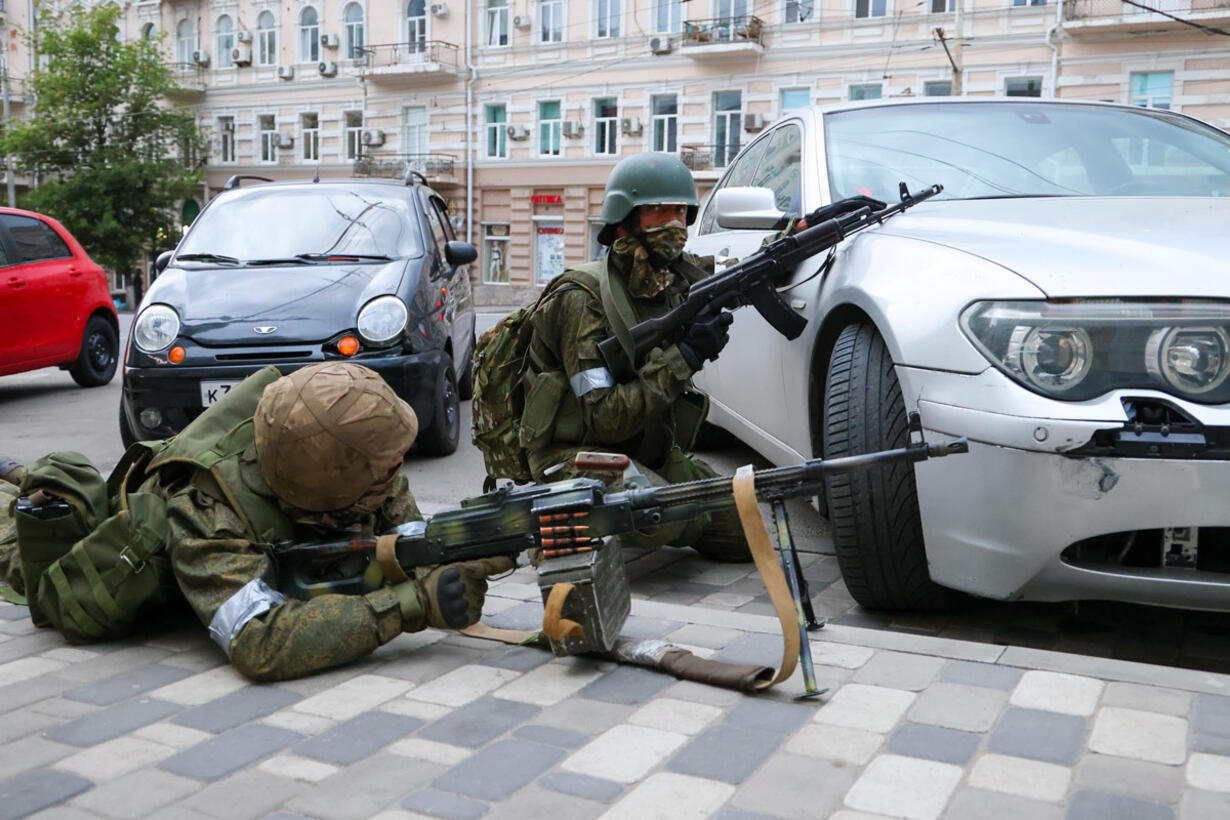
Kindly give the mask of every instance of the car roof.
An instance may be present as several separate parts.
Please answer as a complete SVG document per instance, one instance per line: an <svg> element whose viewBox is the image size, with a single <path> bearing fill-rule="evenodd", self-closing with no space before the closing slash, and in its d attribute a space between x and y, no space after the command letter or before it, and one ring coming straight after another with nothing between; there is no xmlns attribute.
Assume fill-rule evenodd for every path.
<svg viewBox="0 0 1230 820"><path fill-rule="evenodd" d="M1140 106L1104 101L1011 96L977 97L967 97L924 96L920 97L898 98L837 102L806 106L815 113L824 114L850 110L880 107L895 107L925 104L951 104L970 105L1001 104L1006 103L1032 105L1092 106L1105 108L1138 111L1142 110ZM1161 109L1147 109L1153 111Z"/></svg>
<svg viewBox="0 0 1230 820"><path fill-rule="evenodd" d="M295 188L308 188L325 185L347 185L352 187L365 186L379 186L394 189L421 189L427 191L430 195L442 198L434 189L418 180L409 185L398 179L360 177L282 180L267 182L255 182L248 184L237 184L232 187L224 188L218 192L218 196L236 191L241 191Z"/></svg>

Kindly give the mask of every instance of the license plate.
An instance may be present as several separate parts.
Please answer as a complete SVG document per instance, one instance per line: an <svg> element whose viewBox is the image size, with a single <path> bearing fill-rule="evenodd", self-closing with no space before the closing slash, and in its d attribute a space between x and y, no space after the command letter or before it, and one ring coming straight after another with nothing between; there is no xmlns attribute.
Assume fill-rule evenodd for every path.
<svg viewBox="0 0 1230 820"><path fill-rule="evenodd" d="M237 383L232 381L202 381L200 384L201 398L201 405L207 407L216 403L222 399Z"/></svg>

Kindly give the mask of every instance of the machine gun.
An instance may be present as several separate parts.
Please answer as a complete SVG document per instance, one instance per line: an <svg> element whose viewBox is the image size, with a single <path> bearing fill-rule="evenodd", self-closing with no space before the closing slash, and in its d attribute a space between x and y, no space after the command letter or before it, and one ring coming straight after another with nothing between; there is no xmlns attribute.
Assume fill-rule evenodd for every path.
<svg viewBox="0 0 1230 820"><path fill-rule="evenodd" d="M581 453L574 464L583 471L622 471L620 490L594 478L578 478L542 485L510 486L462 502L458 508L399 526L394 534L309 543L280 542L274 545L279 589L288 596L305 599L324 594L362 594L380 587L390 575L381 562L396 561L392 576L416 568L542 550L537 574L547 613L570 630L550 636L550 647L558 656L594 652L614 654L617 659L664 668L662 647L687 655L693 665L703 661L660 641L617 648L619 633L630 611L630 594L622 556L605 538L670 523L691 521L703 514L735 506L731 478L719 477L671 485L651 486L623 454ZM968 451L965 438L930 445L922 439L917 413L911 415L911 427L919 437L906 447L754 472L755 498L772 504L777 522L780 557L799 619L800 635L816 624L785 516L785 499L817 494L825 477L900 462L916 462ZM747 689L772 669L746 667L738 682L710 671L692 678ZM806 638L799 649L810 693L817 694ZM335 565L354 563L341 578ZM334 568L323 581L319 569L332 564ZM711 667L724 665L704 660Z"/></svg>
<svg viewBox="0 0 1230 820"><path fill-rule="evenodd" d="M878 211L865 207L841 216L808 226L805 230L776 240L740 262L693 285L682 303L659 317L648 319L628 328L627 333L611 336L598 344L599 351L611 373L621 383L631 380L649 351L680 336L685 328L698 317L707 317L737 301L752 305L771 326L788 339L796 339L802 332L808 321L790 308L777 292L775 284L805 260L836 245L846 237L872 226L940 193L943 187L938 184L911 194L901 182L901 202Z"/></svg>

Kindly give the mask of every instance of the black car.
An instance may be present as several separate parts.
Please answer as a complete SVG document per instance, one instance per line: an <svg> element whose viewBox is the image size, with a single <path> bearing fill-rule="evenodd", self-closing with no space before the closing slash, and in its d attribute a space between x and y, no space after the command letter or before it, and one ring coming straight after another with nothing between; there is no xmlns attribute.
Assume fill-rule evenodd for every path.
<svg viewBox="0 0 1230 820"><path fill-rule="evenodd" d="M413 174L405 182L344 179L240 186L234 177L199 215L175 251L161 254L156 265L161 271L145 295L132 328L126 354L119 427L125 443L174 435L248 374L273 363L285 374L310 363L333 360L351 360L375 370L414 408L419 420L418 451L433 456L454 452L460 434L459 399L469 398L475 322L467 265L476 258L474 246L455 239L443 199Z"/></svg>

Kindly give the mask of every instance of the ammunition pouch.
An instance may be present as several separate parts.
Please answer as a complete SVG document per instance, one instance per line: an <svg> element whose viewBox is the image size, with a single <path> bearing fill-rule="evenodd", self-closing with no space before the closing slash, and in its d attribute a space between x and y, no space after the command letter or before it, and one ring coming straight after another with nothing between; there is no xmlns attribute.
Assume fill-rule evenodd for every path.
<svg viewBox="0 0 1230 820"><path fill-rule="evenodd" d="M568 389L568 383L563 373L555 371L548 371L539 373L528 373L524 376L525 382L525 397L524 410L520 419L519 444L523 449L532 451L542 447L552 441L556 417L563 397Z"/></svg>

